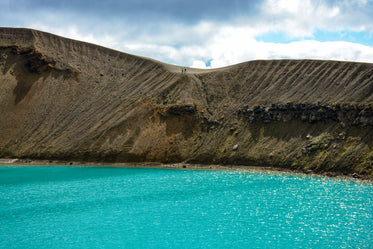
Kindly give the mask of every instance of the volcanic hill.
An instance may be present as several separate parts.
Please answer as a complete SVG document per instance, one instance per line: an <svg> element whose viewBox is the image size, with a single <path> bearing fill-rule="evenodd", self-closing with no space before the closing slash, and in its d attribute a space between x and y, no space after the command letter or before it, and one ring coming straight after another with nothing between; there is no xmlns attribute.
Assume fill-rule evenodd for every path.
<svg viewBox="0 0 373 249"><path fill-rule="evenodd" d="M336 172L373 177L373 64L335 61L307 60L266 60L251 61L219 69L203 70L188 68L186 73L182 73L180 67L120 52L99 46L29 29L0 28L0 158L58 159L97 162L175 162L273 166L313 172Z"/></svg>

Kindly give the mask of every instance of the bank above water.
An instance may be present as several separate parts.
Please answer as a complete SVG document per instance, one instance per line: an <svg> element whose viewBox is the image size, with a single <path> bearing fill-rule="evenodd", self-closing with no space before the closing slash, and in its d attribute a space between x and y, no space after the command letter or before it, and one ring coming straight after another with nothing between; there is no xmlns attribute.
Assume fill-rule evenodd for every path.
<svg viewBox="0 0 373 249"><path fill-rule="evenodd" d="M181 73L181 67L168 65L164 63L39 31L26 29L0 28L0 158L29 158L35 160L53 160L106 163L141 163L145 162L232 165L260 165L309 173L350 175L373 178L373 64L336 61L310 60L264 60L252 61L213 70L199 70L188 68L186 73Z"/></svg>

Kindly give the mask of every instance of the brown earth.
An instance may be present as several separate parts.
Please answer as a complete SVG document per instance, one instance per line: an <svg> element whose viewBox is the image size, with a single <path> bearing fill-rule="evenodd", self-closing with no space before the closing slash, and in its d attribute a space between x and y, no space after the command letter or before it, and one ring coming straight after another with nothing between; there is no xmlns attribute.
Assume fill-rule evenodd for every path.
<svg viewBox="0 0 373 249"><path fill-rule="evenodd" d="M26 29L0 28L0 157L87 161L94 162L143 162L223 164L272 166L320 173L333 172L373 177L373 64L333 61L307 60L284 60L252 61L218 69L205 70L188 68L186 73L181 73L181 67L170 65L91 44L64 38L47 33Z"/></svg>

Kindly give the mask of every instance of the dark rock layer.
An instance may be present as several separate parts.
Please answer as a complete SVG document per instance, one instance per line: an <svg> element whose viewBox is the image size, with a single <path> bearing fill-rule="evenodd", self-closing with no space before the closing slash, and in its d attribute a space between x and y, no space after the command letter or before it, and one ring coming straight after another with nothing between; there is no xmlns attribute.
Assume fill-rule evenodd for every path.
<svg viewBox="0 0 373 249"><path fill-rule="evenodd" d="M334 104L330 105L312 104L298 104L288 103L284 105L280 104L273 104L269 107L255 106L251 109L246 104L242 108L238 110L238 115L243 116L249 120L249 122L254 122L259 120L268 123L272 121L280 121L284 122L297 119L311 123L318 122L334 121L340 123L341 127L345 127L348 124L358 126L373 126L373 109L372 105L360 104L361 105L353 104Z"/></svg>

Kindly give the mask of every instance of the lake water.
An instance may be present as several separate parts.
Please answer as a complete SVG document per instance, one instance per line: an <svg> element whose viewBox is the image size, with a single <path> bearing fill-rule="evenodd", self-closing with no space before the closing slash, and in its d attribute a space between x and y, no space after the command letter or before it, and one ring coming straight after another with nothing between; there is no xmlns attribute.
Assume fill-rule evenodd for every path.
<svg viewBox="0 0 373 249"><path fill-rule="evenodd" d="M282 174L251 172L123 168L67 167L0 167L0 248L213 248L373 248L373 185L353 181Z"/></svg>

